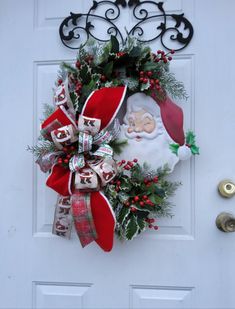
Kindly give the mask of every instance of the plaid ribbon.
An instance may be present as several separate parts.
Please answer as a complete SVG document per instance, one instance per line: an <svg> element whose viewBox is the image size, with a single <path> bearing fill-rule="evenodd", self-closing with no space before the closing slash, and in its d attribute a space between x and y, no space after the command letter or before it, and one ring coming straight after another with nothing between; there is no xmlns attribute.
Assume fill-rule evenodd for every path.
<svg viewBox="0 0 235 309"><path fill-rule="evenodd" d="M90 193L83 193L78 190L75 190L74 194L72 196L72 213L74 221L75 228L78 236L80 240L82 247L84 247L93 241L97 238L97 235L92 215L90 203Z"/></svg>

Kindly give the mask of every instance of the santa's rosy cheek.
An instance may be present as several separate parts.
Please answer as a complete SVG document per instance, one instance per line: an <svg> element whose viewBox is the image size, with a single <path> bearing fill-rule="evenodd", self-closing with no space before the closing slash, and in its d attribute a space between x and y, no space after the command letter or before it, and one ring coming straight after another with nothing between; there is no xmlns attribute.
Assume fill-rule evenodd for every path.
<svg viewBox="0 0 235 309"><path fill-rule="evenodd" d="M133 131L133 129L129 127L128 127L127 131L128 133L132 133Z"/></svg>
<svg viewBox="0 0 235 309"><path fill-rule="evenodd" d="M154 124L149 124L144 126L144 131L148 133L152 133L153 132L155 128L155 124L153 123Z"/></svg>

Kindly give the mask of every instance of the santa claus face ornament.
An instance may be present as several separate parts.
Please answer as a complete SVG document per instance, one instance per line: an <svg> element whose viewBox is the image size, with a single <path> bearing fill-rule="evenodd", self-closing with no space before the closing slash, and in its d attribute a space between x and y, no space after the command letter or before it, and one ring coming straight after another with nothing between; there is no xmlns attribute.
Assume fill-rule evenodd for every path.
<svg viewBox="0 0 235 309"><path fill-rule="evenodd" d="M170 172L172 172L176 164L181 160L190 158L191 154L190 148L184 145L184 144L180 146L178 151L180 155L172 151L171 145L175 143L174 139L170 135L170 131L168 132L164 124L161 112L161 108L164 109L164 102L159 103L150 96L148 96L143 93L136 93L128 98L126 104L126 112L122 122L121 128L120 139L126 139L128 143L121 154L117 159L124 160L124 159L131 160L136 157L141 164L148 163L152 168L156 169L168 166ZM176 122L175 123L176 130L178 130L180 134L183 130L181 118L182 118L183 112L179 107L171 116L171 108L174 103L168 100L168 114L172 117L164 118L165 122L170 121Z"/></svg>

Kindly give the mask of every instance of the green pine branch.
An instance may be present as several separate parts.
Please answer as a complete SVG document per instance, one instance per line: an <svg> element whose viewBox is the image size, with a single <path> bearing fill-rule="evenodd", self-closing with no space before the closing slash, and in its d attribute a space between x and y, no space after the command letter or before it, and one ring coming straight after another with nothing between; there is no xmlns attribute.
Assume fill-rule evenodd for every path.
<svg viewBox="0 0 235 309"><path fill-rule="evenodd" d="M123 150L124 147L128 145L128 144L127 140L123 140L115 139L116 140L112 140L109 144L113 150L115 154L120 155Z"/></svg>
<svg viewBox="0 0 235 309"><path fill-rule="evenodd" d="M43 109L43 119L40 120L43 121L53 114L55 110L55 106L53 106L49 104L45 103L47 104L44 104Z"/></svg>
<svg viewBox="0 0 235 309"><path fill-rule="evenodd" d="M38 144L34 146L27 146L27 151L31 152L36 158L38 158L46 154L57 151L59 150L56 148L54 143L49 141L43 141Z"/></svg>

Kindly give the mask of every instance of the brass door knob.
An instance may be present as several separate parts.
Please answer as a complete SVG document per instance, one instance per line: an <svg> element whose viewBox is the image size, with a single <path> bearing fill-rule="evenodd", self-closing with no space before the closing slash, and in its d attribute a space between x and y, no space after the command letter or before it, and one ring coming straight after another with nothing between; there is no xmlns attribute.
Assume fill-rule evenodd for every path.
<svg viewBox="0 0 235 309"><path fill-rule="evenodd" d="M235 232L235 217L231 214L229 213L223 212L219 214L216 219L216 225L219 230L223 232Z"/></svg>
<svg viewBox="0 0 235 309"><path fill-rule="evenodd" d="M224 180L220 182L218 186L218 190L221 196L227 198L231 198L234 194L235 196L235 184L230 180Z"/></svg>

